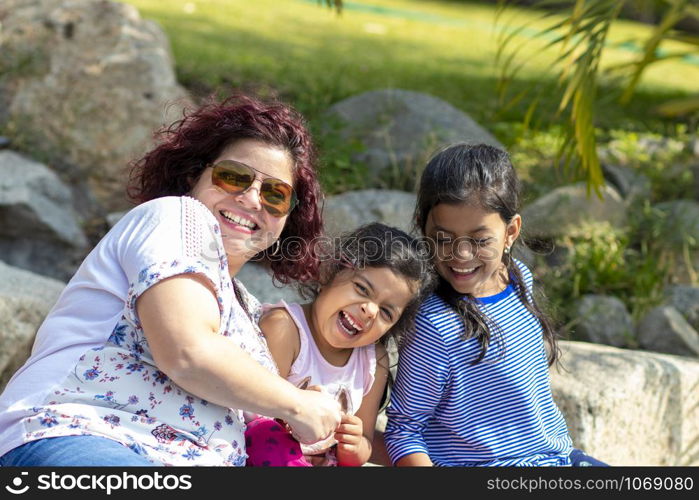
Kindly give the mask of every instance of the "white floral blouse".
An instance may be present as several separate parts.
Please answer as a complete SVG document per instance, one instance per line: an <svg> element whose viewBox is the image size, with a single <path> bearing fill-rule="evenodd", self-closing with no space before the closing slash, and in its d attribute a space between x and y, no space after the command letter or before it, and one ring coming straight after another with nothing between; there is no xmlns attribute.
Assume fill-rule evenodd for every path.
<svg viewBox="0 0 699 500"><path fill-rule="evenodd" d="M276 369L256 322L261 305L236 281L241 298L251 318L236 299L234 285L229 275L218 224L208 209L196 200L186 197L168 197L151 201L133 209L111 230L86 259L39 330L32 357L15 376L0 399L0 429L1 454L25 442L41 438L86 434L102 436L118 441L157 464L172 465L245 465L244 421L241 411L216 405L187 392L172 381L155 364L135 310L136 300L145 290L166 278L185 273L201 273L211 282L216 292L221 317L219 334L227 337L272 371ZM110 323L113 318L109 331L99 330Z"/></svg>

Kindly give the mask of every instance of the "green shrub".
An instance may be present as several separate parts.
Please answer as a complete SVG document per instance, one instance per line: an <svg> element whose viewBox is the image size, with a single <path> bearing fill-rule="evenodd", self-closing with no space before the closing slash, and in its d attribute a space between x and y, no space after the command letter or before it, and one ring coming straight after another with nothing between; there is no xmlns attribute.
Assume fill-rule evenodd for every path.
<svg viewBox="0 0 699 500"><path fill-rule="evenodd" d="M565 249L563 262L556 266L542 269L542 281L551 305L550 309L557 323L569 326L575 321L573 306L576 300L586 294L599 294L616 296L625 303L633 318L637 321L650 309L661 302L664 287L671 282L679 269L688 266L687 252L695 243L687 241L680 245L672 243L673 239L667 233L669 225L665 223L666 215L654 208L646 200L635 205L629 210L629 224L624 228L615 228L606 223L586 224L557 244Z"/></svg>
<svg viewBox="0 0 699 500"><path fill-rule="evenodd" d="M317 143L319 158L319 175L321 184L326 195L339 194L348 191L366 188L369 171L367 164L351 159L355 155L363 151L364 147L357 139L344 139L339 132L341 125L340 121L334 121L328 118L321 127L318 122L311 123L311 130Z"/></svg>
<svg viewBox="0 0 699 500"><path fill-rule="evenodd" d="M690 166L691 161L695 161L685 145L690 141L686 126L682 125L677 125L668 136L657 133L628 131L615 129L607 132L608 140L601 149L601 156L604 160L636 171L646 176L651 181L651 201L656 202L694 197L695 182L693 170Z"/></svg>

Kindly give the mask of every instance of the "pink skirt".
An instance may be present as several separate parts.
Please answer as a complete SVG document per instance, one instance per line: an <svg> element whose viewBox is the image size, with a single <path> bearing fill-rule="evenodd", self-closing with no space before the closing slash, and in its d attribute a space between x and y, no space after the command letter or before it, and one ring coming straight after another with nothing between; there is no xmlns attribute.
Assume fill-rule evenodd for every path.
<svg viewBox="0 0 699 500"><path fill-rule="evenodd" d="M294 438L286 427L273 419L263 417L259 417L248 423L245 433L247 457L246 465L256 467L311 467L312 465L303 455L299 442Z"/></svg>

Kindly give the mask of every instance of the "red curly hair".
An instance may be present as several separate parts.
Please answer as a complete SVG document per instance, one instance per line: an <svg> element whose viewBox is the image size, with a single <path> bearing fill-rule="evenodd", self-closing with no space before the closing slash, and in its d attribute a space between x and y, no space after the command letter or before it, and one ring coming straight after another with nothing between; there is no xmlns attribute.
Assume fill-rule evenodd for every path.
<svg viewBox="0 0 699 500"><path fill-rule="evenodd" d="M303 117L292 108L279 102L268 102L242 94L236 94L221 102L211 97L200 107L156 134L161 140L159 145L132 164L127 193L132 200L141 203L160 197L187 195L208 164L216 159L224 149L241 139L255 139L288 152L294 163L293 169L294 187L299 203L289 215L279 239L283 255L290 244L293 248L294 259L271 259L266 250L252 259L265 262L271 267L275 280L285 284L295 280L304 282L317 277L319 258L313 242L322 232L321 206L322 195L317 177L315 148Z"/></svg>

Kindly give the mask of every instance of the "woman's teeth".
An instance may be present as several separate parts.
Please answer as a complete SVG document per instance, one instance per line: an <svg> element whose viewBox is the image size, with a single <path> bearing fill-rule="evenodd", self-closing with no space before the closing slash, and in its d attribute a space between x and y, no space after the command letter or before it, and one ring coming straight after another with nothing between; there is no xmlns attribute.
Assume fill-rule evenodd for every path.
<svg viewBox="0 0 699 500"><path fill-rule="evenodd" d="M220 211L221 215L227 220L233 223L253 230L257 228L257 224L253 221L232 213L227 211Z"/></svg>

